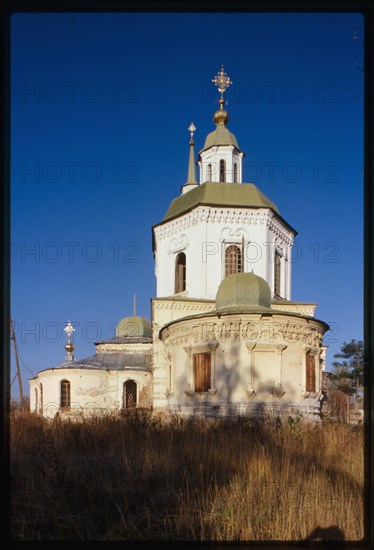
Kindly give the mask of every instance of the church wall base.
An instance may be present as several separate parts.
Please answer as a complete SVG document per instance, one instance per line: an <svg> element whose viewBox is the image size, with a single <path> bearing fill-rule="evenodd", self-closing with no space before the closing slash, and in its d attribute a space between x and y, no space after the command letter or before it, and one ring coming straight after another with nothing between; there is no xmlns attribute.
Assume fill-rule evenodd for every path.
<svg viewBox="0 0 374 550"><path fill-rule="evenodd" d="M227 402L215 403L206 401L202 401L189 404L175 405L168 409L170 413L178 414L186 417L207 418L226 418L245 417L262 420L284 420L301 418L308 421L321 422L321 408L319 403L309 404L288 403L270 402L237 402L233 403Z"/></svg>

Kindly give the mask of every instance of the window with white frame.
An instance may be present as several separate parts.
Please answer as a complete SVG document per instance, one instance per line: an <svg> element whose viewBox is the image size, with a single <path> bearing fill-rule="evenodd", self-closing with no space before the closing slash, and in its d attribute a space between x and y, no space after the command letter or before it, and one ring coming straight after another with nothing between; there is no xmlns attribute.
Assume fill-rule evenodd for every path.
<svg viewBox="0 0 374 550"><path fill-rule="evenodd" d="M227 246L225 250L225 277L231 274L243 272L242 252L240 247L236 245L232 244Z"/></svg>

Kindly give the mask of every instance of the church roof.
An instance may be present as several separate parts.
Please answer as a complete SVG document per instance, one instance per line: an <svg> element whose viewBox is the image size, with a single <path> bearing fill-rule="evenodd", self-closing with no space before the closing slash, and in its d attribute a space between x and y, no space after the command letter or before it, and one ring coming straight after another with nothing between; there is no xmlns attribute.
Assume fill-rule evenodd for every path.
<svg viewBox="0 0 374 550"><path fill-rule="evenodd" d="M151 371L151 354L129 353L98 353L92 356L71 362L65 362L51 369L81 369L104 370L143 370ZM51 370L50 368L43 370Z"/></svg>
<svg viewBox="0 0 374 550"><path fill-rule="evenodd" d="M232 145L239 149L239 147L235 136L228 130L226 126L222 124L218 124L215 130L211 132L207 135L205 143L203 148L200 153L205 150L213 146L224 145Z"/></svg>
<svg viewBox="0 0 374 550"><path fill-rule="evenodd" d="M164 222L176 217L200 205L219 206L247 208L269 208L279 214L277 206L264 195L254 184L248 183L237 184L231 183L206 182L186 193L179 196L172 201L163 219Z"/></svg>

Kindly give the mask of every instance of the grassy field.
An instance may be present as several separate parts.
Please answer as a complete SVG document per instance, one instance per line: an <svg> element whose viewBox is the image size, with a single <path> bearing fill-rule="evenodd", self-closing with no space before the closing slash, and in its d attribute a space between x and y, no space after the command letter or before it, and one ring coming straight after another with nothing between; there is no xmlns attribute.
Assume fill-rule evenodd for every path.
<svg viewBox="0 0 374 550"><path fill-rule="evenodd" d="M55 421L50 423L33 414L11 417L11 520L12 538L16 540L174 540L203 541L296 540L314 538L357 540L363 537L363 427L343 424L314 425L300 422L253 424L247 420L206 422L176 419L170 423L141 414L119 418L97 418L80 423Z"/></svg>

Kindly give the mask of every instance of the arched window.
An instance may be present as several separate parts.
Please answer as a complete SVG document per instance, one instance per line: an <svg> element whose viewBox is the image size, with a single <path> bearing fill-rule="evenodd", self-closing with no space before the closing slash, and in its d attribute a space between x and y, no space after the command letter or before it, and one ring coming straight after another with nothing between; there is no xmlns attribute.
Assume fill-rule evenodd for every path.
<svg viewBox="0 0 374 550"><path fill-rule="evenodd" d="M208 164L207 169L207 181L210 182L212 181L212 165L210 164Z"/></svg>
<svg viewBox="0 0 374 550"><path fill-rule="evenodd" d="M225 277L231 274L242 272L242 256L241 251L239 247L235 245L231 245L226 248L225 253Z"/></svg>
<svg viewBox="0 0 374 550"><path fill-rule="evenodd" d="M71 400L71 386L69 381L67 380L62 380L60 386L60 407L64 409L66 409L70 408Z"/></svg>
<svg viewBox="0 0 374 550"><path fill-rule="evenodd" d="M237 163L234 163L234 183L237 183L238 181L238 167Z"/></svg>
<svg viewBox="0 0 374 550"><path fill-rule="evenodd" d="M220 164L219 165L220 169L219 174L219 181L221 182L225 182L225 162L222 158L222 160L220 160Z"/></svg>
<svg viewBox="0 0 374 550"><path fill-rule="evenodd" d="M281 296L281 257L280 253L277 251L275 252L274 267L274 294L279 297Z"/></svg>
<svg viewBox="0 0 374 550"><path fill-rule="evenodd" d="M41 382L39 386L40 400L40 410L43 414L44 401L43 403L43 385Z"/></svg>
<svg viewBox="0 0 374 550"><path fill-rule="evenodd" d="M186 289L186 254L182 252L177 255L175 269L175 294L182 292Z"/></svg>
<svg viewBox="0 0 374 550"><path fill-rule="evenodd" d="M136 382L132 380L129 380L124 383L123 388L123 408L129 409L131 408L135 408L137 404L137 386Z"/></svg>
<svg viewBox="0 0 374 550"><path fill-rule="evenodd" d="M38 412L38 392L36 387L34 392L35 394L35 412Z"/></svg>

